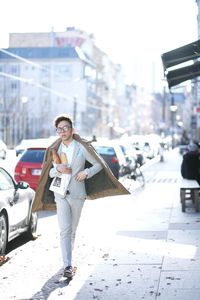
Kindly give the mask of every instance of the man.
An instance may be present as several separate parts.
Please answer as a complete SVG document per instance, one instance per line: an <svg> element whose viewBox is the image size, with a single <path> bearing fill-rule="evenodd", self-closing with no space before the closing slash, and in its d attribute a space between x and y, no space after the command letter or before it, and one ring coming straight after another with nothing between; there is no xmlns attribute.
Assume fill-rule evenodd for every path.
<svg viewBox="0 0 200 300"><path fill-rule="evenodd" d="M49 176L52 178L60 174L71 174L71 179L68 188L67 193L65 197L60 196L59 194L55 193L55 200L57 207L57 214L60 233L61 249L64 266L64 277L72 277L73 272L72 267L72 251L75 235L81 212L86 196L85 184L84 183L85 179L93 176L102 169L101 165L80 143L73 139L73 128L71 119L65 115L61 115L54 120L54 124L59 135L62 141L58 149L59 156L61 156L61 152L66 154L68 164L57 164L52 168L50 169ZM87 161L93 165L89 168L85 168L85 162Z"/></svg>
<svg viewBox="0 0 200 300"><path fill-rule="evenodd" d="M72 252L76 231L84 202L86 198L94 199L102 197L125 194L130 194L115 177L103 160L95 151L91 144L81 138L76 134L74 132L71 119L65 115L59 115L54 121L54 125L60 138L49 148L47 149L43 163L43 167L35 197L32 210L37 211L43 209L50 209L54 208L54 204L56 202L58 221L60 232L61 249L64 267L64 276L68 277L72 277ZM49 189L51 181L50 179L61 174L71 174L71 179L67 188L67 192L65 198L56 193L54 194L55 202ZM64 152L66 154L68 165L58 164L53 164L52 153L52 149L56 150L59 155Z"/></svg>

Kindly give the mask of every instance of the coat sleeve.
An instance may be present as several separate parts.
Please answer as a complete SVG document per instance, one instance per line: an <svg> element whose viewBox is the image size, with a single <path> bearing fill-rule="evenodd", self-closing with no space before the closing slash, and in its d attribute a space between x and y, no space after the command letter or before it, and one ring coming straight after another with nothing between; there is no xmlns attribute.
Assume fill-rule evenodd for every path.
<svg viewBox="0 0 200 300"><path fill-rule="evenodd" d="M88 175L87 178L90 178L96 174L101 170L103 169L102 165L88 152L86 148L82 146L83 151L85 156L86 161L88 161L92 166L88 168L87 168L84 170L87 174Z"/></svg>

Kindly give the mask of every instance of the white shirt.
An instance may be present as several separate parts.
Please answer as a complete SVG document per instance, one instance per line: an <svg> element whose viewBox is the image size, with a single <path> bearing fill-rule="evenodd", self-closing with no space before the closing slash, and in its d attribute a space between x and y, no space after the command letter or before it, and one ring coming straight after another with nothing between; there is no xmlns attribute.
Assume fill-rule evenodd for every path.
<svg viewBox="0 0 200 300"><path fill-rule="evenodd" d="M73 155L75 146L75 141L73 140L68 146L63 143L61 143L59 148L58 151L58 152L60 156L61 152L64 152L66 155L68 163L68 166L70 166L72 162Z"/></svg>

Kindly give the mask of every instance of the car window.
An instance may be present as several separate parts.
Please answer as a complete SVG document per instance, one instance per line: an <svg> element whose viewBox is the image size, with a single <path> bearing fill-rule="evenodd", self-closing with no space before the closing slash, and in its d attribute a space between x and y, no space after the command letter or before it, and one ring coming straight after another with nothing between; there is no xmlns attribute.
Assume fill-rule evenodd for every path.
<svg viewBox="0 0 200 300"><path fill-rule="evenodd" d="M45 150L40 149L34 150L30 149L26 151L25 151L20 160L20 161L27 162L35 162L42 163L43 161L44 156L45 152Z"/></svg>
<svg viewBox="0 0 200 300"><path fill-rule="evenodd" d="M0 169L0 190L6 190L14 188L14 185L12 179L10 177L4 170Z"/></svg>
<svg viewBox="0 0 200 300"><path fill-rule="evenodd" d="M95 146L95 148L98 153L98 154L103 155L115 155L115 151L113 147L99 146Z"/></svg>

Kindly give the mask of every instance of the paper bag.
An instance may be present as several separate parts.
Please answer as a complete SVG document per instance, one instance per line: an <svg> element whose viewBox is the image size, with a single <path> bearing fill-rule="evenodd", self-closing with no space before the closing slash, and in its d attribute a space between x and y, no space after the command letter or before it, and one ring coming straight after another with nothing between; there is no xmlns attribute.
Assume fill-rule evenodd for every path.
<svg viewBox="0 0 200 300"><path fill-rule="evenodd" d="M50 186L49 189L50 190L62 196L63 198L66 194L69 182L71 178L71 174L62 174L62 175L54 177Z"/></svg>

